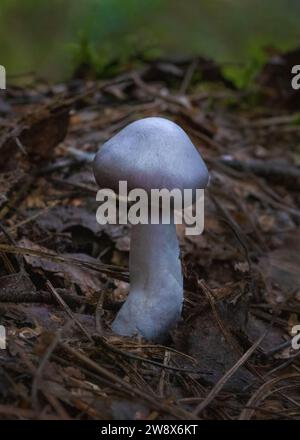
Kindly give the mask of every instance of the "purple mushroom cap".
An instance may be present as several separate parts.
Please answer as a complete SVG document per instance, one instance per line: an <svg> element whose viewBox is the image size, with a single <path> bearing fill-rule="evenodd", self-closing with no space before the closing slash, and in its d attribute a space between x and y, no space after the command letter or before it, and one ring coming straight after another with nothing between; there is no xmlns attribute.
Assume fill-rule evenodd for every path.
<svg viewBox="0 0 300 440"><path fill-rule="evenodd" d="M167 119L156 117L149 117L131 123L108 141L102 145L95 157L93 166L95 178L100 187L110 189L118 193L119 181L127 181L128 191L138 188L150 193L151 189L186 190L204 189L207 185L209 177L207 168L200 155L188 136L178 125ZM137 224L132 227L130 261L130 292L126 301L118 313L111 328L120 335L132 335L139 334L149 340L163 341L171 328L180 320L183 300L183 281L178 243L175 224L171 220L171 224Z"/></svg>

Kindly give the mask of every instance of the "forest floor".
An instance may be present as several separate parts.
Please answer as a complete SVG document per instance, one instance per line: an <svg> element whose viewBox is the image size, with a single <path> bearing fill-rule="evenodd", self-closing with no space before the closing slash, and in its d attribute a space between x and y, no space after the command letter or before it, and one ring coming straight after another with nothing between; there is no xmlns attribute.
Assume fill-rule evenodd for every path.
<svg viewBox="0 0 300 440"><path fill-rule="evenodd" d="M76 80L53 86L40 81L26 87L9 87L0 97L0 322L6 329L6 349L0 350L0 419L300 419L300 350L291 348L292 330L300 321L300 197L300 128L294 92L286 88L286 82L275 82L277 73L268 65L258 79L256 92L238 90L225 80L217 66L203 59L179 61L159 60L107 80ZM185 236L183 227L178 227L184 274L185 299L182 319L164 346L137 338L118 337L110 329L110 325L128 292L129 226L100 226L96 221L96 186L90 164L80 152L96 152L99 145L132 121L146 116L162 116L172 119L186 130L208 165L211 179L205 194L205 230L201 236Z"/></svg>

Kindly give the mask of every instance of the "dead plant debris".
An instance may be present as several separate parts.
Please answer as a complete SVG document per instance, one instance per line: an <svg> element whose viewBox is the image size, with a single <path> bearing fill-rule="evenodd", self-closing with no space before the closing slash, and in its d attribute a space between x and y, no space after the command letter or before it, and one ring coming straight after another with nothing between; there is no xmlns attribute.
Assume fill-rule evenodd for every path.
<svg viewBox="0 0 300 440"><path fill-rule="evenodd" d="M281 74L269 63L260 76L261 104L250 104L244 94L223 79L218 67L201 59L183 61L161 60L112 79L97 81L76 80L60 86L57 91L45 83L30 89L10 88L5 95L6 110L0 122L0 322L7 330L7 350L0 350L0 418L29 419L244 419L300 419L300 352L291 348L291 329L300 322L300 238L299 160L300 130L294 96L285 94L280 108L280 81L276 81L276 88L272 91L272 78ZM165 116L180 124L189 134L209 165L211 180L206 193L205 233L200 236L185 236L182 227L178 228L181 244L185 283L185 300L183 318L165 346L150 344L140 339L118 337L111 332L110 323L128 293L128 259L130 226L99 226L95 219L97 188L90 168L90 158L99 145L131 121L145 116ZM209 90L201 90L201 82L194 80L196 71L210 84ZM286 76L281 81L286 90Z"/></svg>

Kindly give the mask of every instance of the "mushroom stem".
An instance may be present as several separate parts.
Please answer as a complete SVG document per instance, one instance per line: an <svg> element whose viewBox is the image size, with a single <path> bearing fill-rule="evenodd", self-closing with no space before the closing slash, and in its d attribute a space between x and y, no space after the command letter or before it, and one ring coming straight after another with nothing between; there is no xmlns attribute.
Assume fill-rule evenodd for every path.
<svg viewBox="0 0 300 440"><path fill-rule="evenodd" d="M162 341L170 330L180 318L183 300L183 281L180 257L180 253L175 224L139 224L132 227L131 236L130 267L130 292L127 300L120 310L111 327L116 333L129 336L139 334L148 339L155 341Z"/></svg>

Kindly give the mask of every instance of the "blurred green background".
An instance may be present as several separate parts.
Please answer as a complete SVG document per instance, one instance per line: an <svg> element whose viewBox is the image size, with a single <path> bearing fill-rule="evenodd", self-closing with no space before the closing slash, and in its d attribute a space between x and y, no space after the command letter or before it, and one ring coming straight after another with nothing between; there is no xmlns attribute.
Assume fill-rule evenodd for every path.
<svg viewBox="0 0 300 440"><path fill-rule="evenodd" d="M266 47L278 48L284 50L295 48L300 40L300 0L90 0L1 0L0 9L0 38L1 42L0 63L5 66L9 77L28 72L34 71L38 77L43 77L54 81L67 79L78 65L84 63L90 66L95 75L102 76L108 72L107 67L112 60L122 66L132 62L139 57L152 58L159 56L193 55L198 54L212 58L219 62L241 63L243 69L260 64L264 61ZM233 74L228 67L228 75Z"/></svg>

